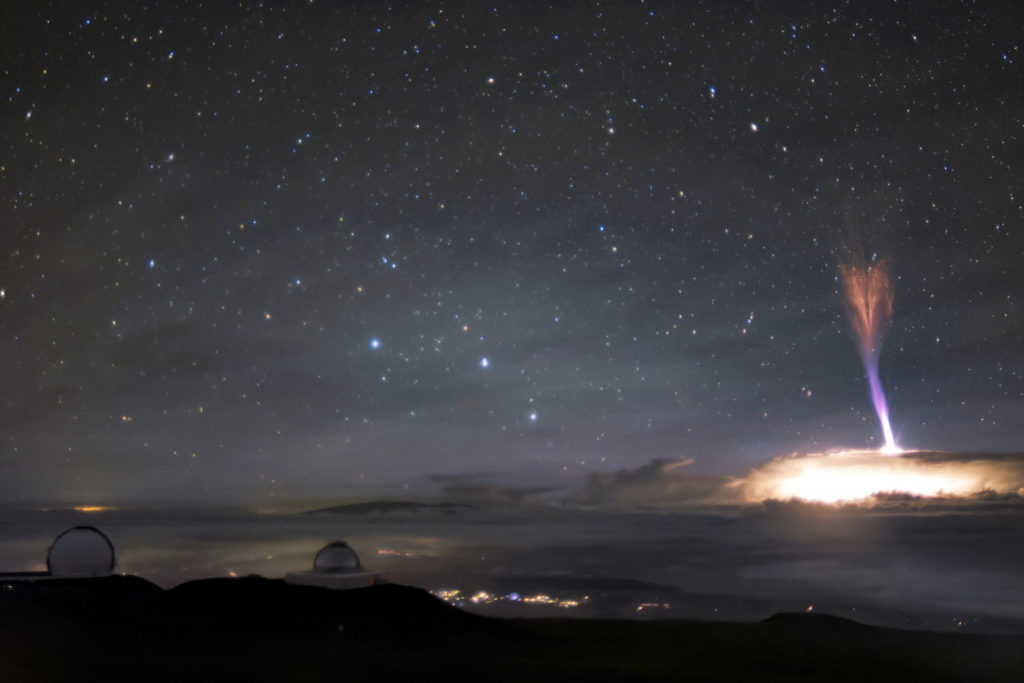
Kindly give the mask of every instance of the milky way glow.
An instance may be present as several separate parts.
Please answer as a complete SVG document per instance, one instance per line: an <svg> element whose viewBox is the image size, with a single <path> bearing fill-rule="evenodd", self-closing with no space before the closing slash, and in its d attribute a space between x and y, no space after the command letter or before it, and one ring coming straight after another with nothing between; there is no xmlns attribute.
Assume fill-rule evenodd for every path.
<svg viewBox="0 0 1024 683"><path fill-rule="evenodd" d="M891 322L893 308L894 290L892 274L888 262L884 260L877 260L869 265L853 262L841 265L840 270L846 306L869 383L872 400L882 428L885 441L884 452L891 454L899 453L890 424L887 402L878 373L879 356L884 338Z"/></svg>
<svg viewBox="0 0 1024 683"><path fill-rule="evenodd" d="M817 454L794 454L776 458L754 469L740 483L741 496L748 502L797 499L814 502L833 503L861 501L888 494L903 494L922 498L942 497L946 498L965 497L987 492L999 494L1020 494L1024 485L1024 465L1019 459L961 459L947 454L910 452L895 456L887 455L882 450L850 450Z"/></svg>

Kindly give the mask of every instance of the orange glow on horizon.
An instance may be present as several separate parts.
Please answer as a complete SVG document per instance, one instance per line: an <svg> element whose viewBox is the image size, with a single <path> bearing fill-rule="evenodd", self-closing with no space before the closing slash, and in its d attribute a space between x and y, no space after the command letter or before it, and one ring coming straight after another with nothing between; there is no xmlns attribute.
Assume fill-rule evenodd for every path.
<svg viewBox="0 0 1024 683"><path fill-rule="evenodd" d="M73 508L75 511L89 513L93 513L109 511L116 509L110 506L96 505L84 505L82 506L77 506Z"/></svg>

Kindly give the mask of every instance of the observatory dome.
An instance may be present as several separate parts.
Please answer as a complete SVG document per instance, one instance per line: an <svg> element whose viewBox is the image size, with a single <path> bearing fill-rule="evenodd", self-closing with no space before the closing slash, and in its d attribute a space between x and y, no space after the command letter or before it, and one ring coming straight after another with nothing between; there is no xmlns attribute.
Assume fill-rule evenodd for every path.
<svg viewBox="0 0 1024 683"><path fill-rule="evenodd" d="M54 576L69 577L94 577L111 575L116 566L116 555L114 545L104 533L91 526L78 526L69 529L57 536L49 550L47 558L47 565L49 573Z"/></svg>
<svg viewBox="0 0 1024 683"><path fill-rule="evenodd" d="M320 573L332 573L358 571L362 568L359 558L353 549L345 541L336 541L327 545L319 551L314 561L313 571Z"/></svg>
<svg viewBox="0 0 1024 683"><path fill-rule="evenodd" d="M362 565L356 552L344 541L335 541L323 547L316 556L311 570L288 572L285 577L285 583L290 584L326 588L336 590L345 590L369 587L387 581L380 573L365 570Z"/></svg>

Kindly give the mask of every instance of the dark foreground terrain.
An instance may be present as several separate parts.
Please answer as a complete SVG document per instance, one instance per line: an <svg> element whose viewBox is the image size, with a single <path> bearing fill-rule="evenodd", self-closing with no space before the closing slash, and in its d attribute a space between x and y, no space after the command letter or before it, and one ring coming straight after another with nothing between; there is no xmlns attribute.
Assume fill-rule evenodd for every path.
<svg viewBox="0 0 1024 683"><path fill-rule="evenodd" d="M286 681L421 680L583 680L860 681L867 680L1024 681L1024 636L987 636L904 631L878 628L824 615L782 614L758 623L673 621L541 620L503 621L471 615L452 608L419 589L392 584L343 592L290 585L262 578L214 579L186 583L167 592L137 577L0 583L0 681L165 681L206 680Z"/></svg>

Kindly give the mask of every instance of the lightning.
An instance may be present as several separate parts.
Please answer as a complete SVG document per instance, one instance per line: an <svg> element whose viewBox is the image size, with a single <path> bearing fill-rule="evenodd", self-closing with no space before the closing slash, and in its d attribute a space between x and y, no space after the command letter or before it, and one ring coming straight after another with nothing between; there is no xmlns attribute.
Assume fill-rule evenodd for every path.
<svg viewBox="0 0 1024 683"><path fill-rule="evenodd" d="M860 355L869 384L871 397L883 431L885 445L882 450L889 454L898 454L900 450L895 441L890 423L887 401L879 376L878 368L881 349L892 320L894 293L894 284L891 267L886 259L877 259L866 266L861 259L855 259L839 266L846 307Z"/></svg>
<svg viewBox="0 0 1024 683"><path fill-rule="evenodd" d="M874 256L867 262L856 249L851 249L851 256L839 266L844 300L852 331L869 384L871 397L885 438L885 446L879 449L838 450L821 453L795 453L775 458L751 469L745 477L729 481L724 487L745 502L761 502L769 500L799 500L825 504L887 505L887 499L898 500L905 496L940 501L960 499L981 500L1017 500L1024 497L1024 454L981 454L904 450L897 446L891 427L886 397L879 376L880 353L893 316L894 278L890 262Z"/></svg>

